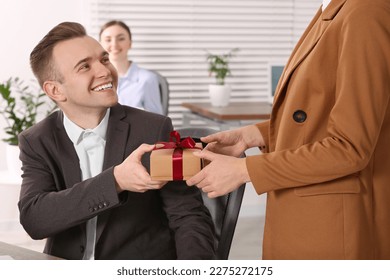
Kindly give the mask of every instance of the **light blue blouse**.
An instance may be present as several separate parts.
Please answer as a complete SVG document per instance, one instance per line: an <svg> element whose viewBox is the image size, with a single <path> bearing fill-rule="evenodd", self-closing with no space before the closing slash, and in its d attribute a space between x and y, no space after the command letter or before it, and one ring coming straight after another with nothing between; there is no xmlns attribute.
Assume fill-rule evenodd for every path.
<svg viewBox="0 0 390 280"><path fill-rule="evenodd" d="M118 98L120 104L143 109L147 111L163 114L159 87L158 78L154 73L148 70L139 67L136 63L132 62L130 67L127 72L125 76L119 77Z"/></svg>

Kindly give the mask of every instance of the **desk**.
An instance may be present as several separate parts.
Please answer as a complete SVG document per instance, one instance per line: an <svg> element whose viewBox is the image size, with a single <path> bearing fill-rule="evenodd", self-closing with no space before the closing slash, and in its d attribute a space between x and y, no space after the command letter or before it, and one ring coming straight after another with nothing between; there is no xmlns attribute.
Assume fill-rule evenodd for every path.
<svg viewBox="0 0 390 280"><path fill-rule="evenodd" d="M6 243L20 245L23 247L31 249L35 251L42 251L44 246L45 240L34 240L26 233L19 220L19 213L18 204L21 186L21 178L17 178L13 176L6 170L0 170L0 240Z"/></svg>
<svg viewBox="0 0 390 280"><path fill-rule="evenodd" d="M9 256L16 260L60 260L60 258L35 251L23 248L18 246L5 243L0 241L0 256Z"/></svg>
<svg viewBox="0 0 390 280"><path fill-rule="evenodd" d="M223 107L214 107L209 103L182 103L182 106L190 110L190 111L183 113L183 126L187 127L191 126L191 120L202 120L213 125L217 125L222 130L228 129L232 126L240 126L243 121L252 121L254 122L260 120L269 119L272 107L268 102L238 102L236 103L231 103L227 106Z"/></svg>
<svg viewBox="0 0 390 280"><path fill-rule="evenodd" d="M22 228L19 224L19 212L17 204L19 200L20 191L21 185L21 179L18 179L11 177L7 171L0 171L0 230L0 234L5 227L8 231L11 228Z"/></svg>

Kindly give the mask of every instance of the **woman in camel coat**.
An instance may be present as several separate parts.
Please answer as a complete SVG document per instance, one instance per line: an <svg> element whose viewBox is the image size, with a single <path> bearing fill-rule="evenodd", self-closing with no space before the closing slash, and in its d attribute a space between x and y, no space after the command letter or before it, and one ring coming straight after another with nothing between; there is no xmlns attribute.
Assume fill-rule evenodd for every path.
<svg viewBox="0 0 390 280"><path fill-rule="evenodd" d="M262 123L212 135L202 140L211 144L198 156L212 160L210 164L187 182L188 186L196 184L212 197L227 193L238 187L241 183L251 181L258 194L267 193L267 203L263 250L263 259L390 259L390 109L389 105L390 91L390 0L332 0L325 10L318 11L292 53L279 82L270 120ZM230 156L237 156L246 149L257 145L263 150L262 154L241 159Z"/></svg>

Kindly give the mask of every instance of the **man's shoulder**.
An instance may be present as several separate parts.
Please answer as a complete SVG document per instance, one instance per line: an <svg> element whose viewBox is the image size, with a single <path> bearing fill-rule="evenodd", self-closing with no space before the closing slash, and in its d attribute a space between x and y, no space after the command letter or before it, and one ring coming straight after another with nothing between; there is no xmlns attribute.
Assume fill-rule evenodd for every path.
<svg viewBox="0 0 390 280"><path fill-rule="evenodd" d="M31 143L37 144L38 143L46 143L51 141L54 132L57 131L59 119L63 114L59 111L55 111L48 116L43 119L32 126L21 132L18 137L20 144L24 142L23 139L25 139Z"/></svg>
<svg viewBox="0 0 390 280"><path fill-rule="evenodd" d="M164 139L169 137L169 133L173 128L172 122L170 118L166 116L119 104L111 108L109 124L110 127L118 126L122 127L121 129L129 128L132 136L137 136L137 139L146 143L152 143L158 141L163 141Z"/></svg>
<svg viewBox="0 0 390 280"><path fill-rule="evenodd" d="M62 113L58 110L53 112L49 115L29 128L23 131L21 134L26 135L34 133L42 133L46 131L53 131L57 125L59 120L57 119L61 117Z"/></svg>
<svg viewBox="0 0 390 280"><path fill-rule="evenodd" d="M124 105L118 104L111 108L111 115L112 117L130 121L138 121L142 120L142 122L161 122L170 121L170 118L164 115L159 114L132 107Z"/></svg>

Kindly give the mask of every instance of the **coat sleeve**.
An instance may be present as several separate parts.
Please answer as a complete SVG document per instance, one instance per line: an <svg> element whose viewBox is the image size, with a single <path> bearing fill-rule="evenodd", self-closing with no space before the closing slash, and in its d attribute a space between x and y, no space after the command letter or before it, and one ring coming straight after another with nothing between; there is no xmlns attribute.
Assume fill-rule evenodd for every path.
<svg viewBox="0 0 390 280"><path fill-rule="evenodd" d="M169 226L174 233L176 247L177 259L189 259L193 260L198 259L215 259L215 236L214 225L208 209L204 206L200 191L197 187L188 187L184 181L171 181L160 190L164 210L167 216L169 222ZM165 123L160 139L166 139L172 129L171 123Z"/></svg>
<svg viewBox="0 0 390 280"><path fill-rule="evenodd" d="M270 120L266 121L256 124L256 126L259 130L262 136L265 143L265 147L258 147L260 148L262 153L266 153L269 152L269 121Z"/></svg>
<svg viewBox="0 0 390 280"><path fill-rule="evenodd" d="M170 227L174 233L175 238L177 258L182 260L211 259L215 259L215 239L214 226L209 212L203 203L199 189L195 186L189 187L182 181L173 181L166 185L161 192L163 202L163 206L168 218Z"/></svg>
<svg viewBox="0 0 390 280"><path fill-rule="evenodd" d="M250 177L258 194L270 191L292 187L298 187L321 183L356 174L367 166L372 157L381 131L388 115L390 88L389 78L390 74L390 35L389 6L381 7L369 3L365 6L362 5L350 12L345 19L340 33L338 45L338 67L329 74L335 75L335 99L328 102L334 102L333 107L323 124L327 129L327 135L322 139L305 144L293 149L278 150L265 154L247 158L247 166Z"/></svg>
<svg viewBox="0 0 390 280"><path fill-rule="evenodd" d="M23 177L21 189L20 198L18 205L20 213L20 222L28 234L34 239L43 239L54 235L62 231L83 223L104 211L120 204L120 200L116 191L112 168L107 169L97 176L69 187L59 185L49 166L47 165L48 161L43 158L42 153L38 153L42 148L38 145L32 145L23 134L19 138L20 155L23 165Z"/></svg>

